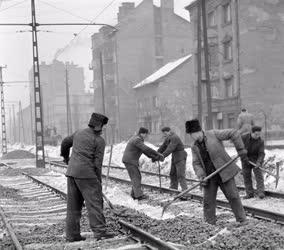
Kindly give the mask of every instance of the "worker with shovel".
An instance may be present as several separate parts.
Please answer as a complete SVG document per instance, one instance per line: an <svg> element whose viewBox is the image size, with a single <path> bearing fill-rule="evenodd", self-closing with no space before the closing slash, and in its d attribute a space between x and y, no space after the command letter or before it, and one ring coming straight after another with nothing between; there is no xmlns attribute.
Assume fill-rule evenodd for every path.
<svg viewBox="0 0 284 250"><path fill-rule="evenodd" d="M227 164L231 159L225 150L222 141L227 140L231 140L233 143L239 155L243 161L248 161L246 151L240 135L237 131L232 129L203 131L197 119L190 120L185 123L186 131L190 135L194 142L191 148L192 150L192 163L195 173L201 182L204 178L208 179L203 185L204 189L203 206L204 218L206 222L214 225L216 222L216 197L218 188L219 186L228 200L237 222L243 223L247 220L235 182L234 177L240 170L235 163ZM224 165L228 165L223 170L209 179L205 177L213 173Z"/></svg>
<svg viewBox="0 0 284 250"><path fill-rule="evenodd" d="M250 133L242 135L242 139L246 149L247 149L247 153L249 161L256 164L254 166L248 162L242 162L242 169L244 181L246 192L246 196L244 196L244 199L249 199L254 197L254 193L252 181L252 169L255 175L257 190L257 194L260 199L262 199L265 197L264 190L264 180L262 172L260 168L263 163L265 155L264 150L264 142L261 138L261 130L262 130L260 126L253 126Z"/></svg>
<svg viewBox="0 0 284 250"><path fill-rule="evenodd" d="M184 151L184 146L181 140L178 135L173 132L170 127L163 127L161 130L165 137L163 144L159 147L158 152L162 154L163 154L164 158L165 158L171 154L172 154L170 174L170 188L173 189L178 189L178 185L179 183L183 191L187 189L187 185L185 176L186 164L187 154L185 150ZM179 199L186 199L185 195Z"/></svg>
<svg viewBox="0 0 284 250"><path fill-rule="evenodd" d="M103 199L101 179L101 171L105 147L105 141L101 135L103 126L107 124L108 118L100 113L93 113L91 117L87 128L76 131L73 135L67 137L62 141L61 148L61 155L66 163L69 163L66 174L67 180L67 204L66 227L66 241L71 242L84 240L87 238L80 236L80 221L84 200L88 214L90 227L94 234L94 238L98 240L105 238L111 238L115 236L115 234L107 229L105 218L103 212ZM69 152L71 147L73 147L71 156L69 162Z"/></svg>

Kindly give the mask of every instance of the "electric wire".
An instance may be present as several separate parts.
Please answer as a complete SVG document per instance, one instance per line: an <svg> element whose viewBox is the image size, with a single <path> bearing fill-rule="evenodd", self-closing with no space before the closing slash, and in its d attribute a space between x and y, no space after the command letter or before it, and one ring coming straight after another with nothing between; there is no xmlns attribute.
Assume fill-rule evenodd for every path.
<svg viewBox="0 0 284 250"><path fill-rule="evenodd" d="M11 5L1 10L0 11L1 12L5 11L9 9L17 6L27 1L28 0L24 0L24 1L19 2L13 5Z"/></svg>
<svg viewBox="0 0 284 250"><path fill-rule="evenodd" d="M89 19L87 19L83 17L77 15L65 9L59 8L54 5L51 4L41 0L38 1L53 8L66 13L74 17L81 19L85 21L91 22L91 20Z"/></svg>
<svg viewBox="0 0 284 250"><path fill-rule="evenodd" d="M85 27L81 29L78 33L74 33L74 37L70 40L68 44L58 52L54 58L55 59L56 59L63 53L64 53L65 50L71 46L72 46L72 43L80 34L81 33L90 25L86 25ZM91 22L91 23L95 22L95 20L103 14L116 0L112 0L107 6L102 9L102 11L97 14Z"/></svg>

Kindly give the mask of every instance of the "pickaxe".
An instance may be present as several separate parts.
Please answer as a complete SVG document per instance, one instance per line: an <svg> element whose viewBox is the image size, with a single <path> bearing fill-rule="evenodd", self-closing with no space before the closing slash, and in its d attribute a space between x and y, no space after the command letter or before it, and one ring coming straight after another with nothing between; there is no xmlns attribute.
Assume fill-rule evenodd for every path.
<svg viewBox="0 0 284 250"><path fill-rule="evenodd" d="M180 193L176 196L175 196L173 200L164 205L162 212L162 216L168 207L175 201L182 196L194 189L198 187L203 183L207 181L220 172L236 160L240 156L235 156L235 157L226 163L221 167L219 168L215 171L203 179L204 180L200 182L195 185L194 186L187 189Z"/></svg>

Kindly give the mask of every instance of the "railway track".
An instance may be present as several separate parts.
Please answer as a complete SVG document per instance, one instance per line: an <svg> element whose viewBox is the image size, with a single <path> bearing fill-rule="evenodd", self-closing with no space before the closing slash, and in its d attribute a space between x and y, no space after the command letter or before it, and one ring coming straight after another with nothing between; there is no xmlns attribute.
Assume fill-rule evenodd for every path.
<svg viewBox="0 0 284 250"><path fill-rule="evenodd" d="M2 196L0 199L0 212L2 219L11 238L5 240L5 244L2 249L7 249L13 245L15 249L19 250L24 249L117 249L125 247L130 247L127 249L161 249L172 250L181 249L172 244L161 240L124 220L117 220L124 231L119 230L117 238L100 241L96 241L91 238L92 232L84 233L88 237L86 241L73 243L66 243L63 236L64 222L66 215L66 193L53 187L26 173L21 174L19 173L8 176L0 174L0 179ZM130 236L122 235L126 234Z"/></svg>
<svg viewBox="0 0 284 250"><path fill-rule="evenodd" d="M265 195L268 197L282 199L284 199L284 193L265 190ZM141 170L141 173L150 176L159 177L159 174L154 172L149 171ZM52 161L49 163L53 164L57 164L59 166L66 167L66 164L61 161ZM127 171L125 167L116 166L112 165L110 167L111 169L115 169L123 171ZM194 183L198 182L198 180L189 178L187 178L185 179L189 182L187 183ZM168 179L170 178L169 175L161 174L160 176L163 178ZM242 186L238 186L239 191L245 191L245 188ZM107 165L103 165L104 168L108 168L108 166Z"/></svg>
<svg viewBox="0 0 284 250"><path fill-rule="evenodd" d="M280 224L284 224L284 214L254 207L246 205L244 205L244 208L249 215L256 218L265 220L269 220ZM157 185L147 184L143 183L142 186L147 189L154 190L157 192L161 192L170 194L171 195L175 195L179 193L179 191L162 187L156 186ZM115 176L109 176L110 180L131 185L131 183L128 179L124 178L120 178ZM217 205L222 208L230 208L229 203L225 200L217 199ZM203 198L203 196L197 193L191 193L190 196L191 199L196 201L201 202ZM279 193L276 193L267 191L268 196L273 197L275 197L279 199L284 199L283 194ZM66 165L61 163L55 162L51 162L49 163L60 168L66 169ZM143 173L151 175L156 177L159 176L155 173L143 171ZM124 170L124 168L118 167L116 166L112 168L114 168L120 170ZM164 200L160 202L160 205L163 205ZM107 177L104 174L103 177ZM163 177L169 177L167 176L163 175L165 176ZM190 178L189 181L191 181Z"/></svg>

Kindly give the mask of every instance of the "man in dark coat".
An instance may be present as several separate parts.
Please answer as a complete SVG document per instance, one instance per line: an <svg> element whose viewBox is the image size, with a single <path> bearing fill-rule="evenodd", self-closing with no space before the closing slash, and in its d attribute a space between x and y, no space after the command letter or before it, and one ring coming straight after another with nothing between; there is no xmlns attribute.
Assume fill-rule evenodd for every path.
<svg viewBox="0 0 284 250"><path fill-rule="evenodd" d="M261 132L261 127L257 126L253 126L250 133L244 134L242 137L243 142L247 151L248 159L252 162L256 164L256 167L248 163L242 163L243 173L244 182L246 190L246 195L243 199L249 199L254 197L254 193L252 181L252 169L255 176L257 188L257 194L262 200L265 196L264 191L264 181L261 169L259 168L263 163L265 155L264 150L264 141L260 138Z"/></svg>
<svg viewBox="0 0 284 250"><path fill-rule="evenodd" d="M239 128L239 133L242 135L251 131L251 127L254 126L254 119L253 115L248 112L245 108L243 108L240 113L237 120L238 130Z"/></svg>
<svg viewBox="0 0 284 250"><path fill-rule="evenodd" d="M141 186L141 174L139 168L139 159L142 153L148 157L154 160L164 160L164 156L144 144L144 141L149 133L148 129L141 127L137 135L133 136L128 142L123 155L122 161L125 165L132 183L132 187L131 194L132 198L140 200L148 198L142 191Z"/></svg>
<svg viewBox="0 0 284 250"><path fill-rule="evenodd" d="M187 189L187 185L185 176L186 164L187 153L184 149L184 146L181 140L178 135L176 135L169 127L165 127L161 129L161 130L165 137L163 144L159 147L158 152L163 154L164 158L165 158L171 154L172 154L171 164L170 177L170 188L174 189L178 189L178 185L179 183L183 191Z"/></svg>
<svg viewBox="0 0 284 250"><path fill-rule="evenodd" d="M67 206L66 229L66 240L70 242L84 240L86 239L80 235L80 221L83 203L84 201L88 212L90 227L94 234L95 239L110 238L114 236L113 233L107 231L105 219L103 212L103 203L101 179L101 171L105 147L105 140L101 137L102 127L107 124L108 118L103 115L97 113L93 113L90 120L87 128L77 131L72 135L67 137L62 141L61 148L61 155L64 159L64 162L69 163L66 174L67 178ZM69 152L71 147L73 147L71 157L69 162Z"/></svg>
<svg viewBox="0 0 284 250"><path fill-rule="evenodd" d="M192 163L195 172L200 181L221 167L231 159L225 150L222 141L227 140L231 140L233 143L238 153L243 161L248 161L246 151L240 135L237 130L230 129L222 130L217 130L203 131L197 119L186 121L186 133L189 133L194 142L191 148L192 150ZM237 221L243 224L246 220L246 216L234 179L234 177L240 170L236 164L232 163L218 174L208 180L208 182L204 183L204 196L203 201L204 217L205 221L211 224L216 224L216 197L218 188L219 186L228 200Z"/></svg>

